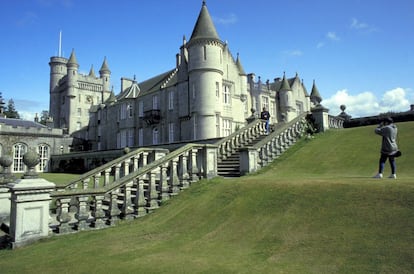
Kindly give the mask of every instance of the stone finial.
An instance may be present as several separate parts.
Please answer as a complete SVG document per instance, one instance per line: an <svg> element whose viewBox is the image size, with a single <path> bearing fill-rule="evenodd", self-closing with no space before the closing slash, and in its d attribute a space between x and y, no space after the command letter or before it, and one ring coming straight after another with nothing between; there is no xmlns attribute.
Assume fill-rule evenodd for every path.
<svg viewBox="0 0 414 274"><path fill-rule="evenodd" d="M30 149L23 155L23 161L26 166L27 166L28 170L23 176L22 178L25 179L31 179L38 178L38 174L35 170L36 165L38 165L40 161L40 158L38 154L34 151Z"/></svg>
<svg viewBox="0 0 414 274"><path fill-rule="evenodd" d="M12 165L13 161L12 157L8 155L4 155L0 157L0 166L4 167L0 175L0 184L2 183L6 184L12 182L16 179L12 173L11 174L10 166Z"/></svg>

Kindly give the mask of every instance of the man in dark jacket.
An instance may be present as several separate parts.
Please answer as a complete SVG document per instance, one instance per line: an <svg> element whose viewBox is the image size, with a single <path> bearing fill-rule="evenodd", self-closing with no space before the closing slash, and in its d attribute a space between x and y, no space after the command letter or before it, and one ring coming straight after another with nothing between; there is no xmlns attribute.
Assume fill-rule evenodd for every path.
<svg viewBox="0 0 414 274"><path fill-rule="evenodd" d="M374 176L374 178L383 178L383 171L386 160L388 159L391 167L391 174L388 178L396 179L396 168L395 155L398 151L398 147L396 142L397 136L397 127L393 123L392 118L385 118L375 130L375 133L382 136L381 154L379 162L379 169L377 175Z"/></svg>
<svg viewBox="0 0 414 274"><path fill-rule="evenodd" d="M269 134L270 130L270 124L269 126L270 118L270 114L267 110L266 107L263 107L263 111L261 113L261 119L265 121L266 134Z"/></svg>

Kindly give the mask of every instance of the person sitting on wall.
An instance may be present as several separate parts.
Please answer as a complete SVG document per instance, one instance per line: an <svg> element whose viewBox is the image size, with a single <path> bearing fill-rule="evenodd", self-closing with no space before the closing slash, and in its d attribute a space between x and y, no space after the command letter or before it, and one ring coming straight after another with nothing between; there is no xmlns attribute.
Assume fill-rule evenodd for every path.
<svg viewBox="0 0 414 274"><path fill-rule="evenodd" d="M267 134L269 134L269 126L270 114L267 110L266 107L263 107L263 111L261 113L261 119L264 120L265 120L266 135Z"/></svg>

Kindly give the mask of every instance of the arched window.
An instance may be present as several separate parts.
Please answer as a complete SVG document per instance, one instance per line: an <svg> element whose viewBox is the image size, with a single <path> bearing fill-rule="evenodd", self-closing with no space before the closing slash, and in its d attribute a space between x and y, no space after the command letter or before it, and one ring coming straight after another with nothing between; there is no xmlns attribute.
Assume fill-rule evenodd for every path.
<svg viewBox="0 0 414 274"><path fill-rule="evenodd" d="M50 150L49 146L45 144L42 144L38 146L38 152L40 159L38 169L40 172L44 172L48 171L48 165Z"/></svg>
<svg viewBox="0 0 414 274"><path fill-rule="evenodd" d="M12 168L13 172L24 172L25 168L25 166L23 162L23 156L27 151L27 147L25 144L21 143L18 143L13 146L13 166Z"/></svg>

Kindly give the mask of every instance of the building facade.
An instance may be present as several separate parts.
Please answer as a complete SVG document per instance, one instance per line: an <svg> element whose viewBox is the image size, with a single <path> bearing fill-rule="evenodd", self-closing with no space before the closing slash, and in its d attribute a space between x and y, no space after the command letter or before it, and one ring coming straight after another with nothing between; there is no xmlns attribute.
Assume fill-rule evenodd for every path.
<svg viewBox="0 0 414 274"><path fill-rule="evenodd" d="M68 131L78 140L83 140L83 149L92 150L103 150L155 145L178 142L187 142L224 137L247 124L246 120L253 115L260 116L261 109L266 108L271 113L271 123L290 121L300 113L310 111L311 107L315 104L298 75L289 79L284 75L271 81L262 82L260 78L256 80L254 74L245 74L239 55L235 57L230 51L228 44L220 39L204 0L189 41L184 37L176 57L176 66L168 71L139 83L135 79L121 78L121 89L117 95L109 90L110 71L105 60L100 71L100 78L93 77L92 71L88 76L77 75L78 64L73 50L68 60L61 57L51 57L51 65L50 111L55 127L68 127Z"/></svg>

